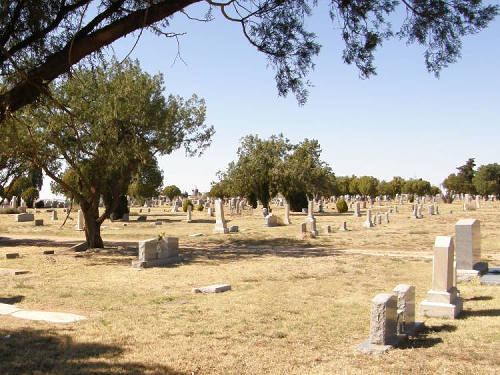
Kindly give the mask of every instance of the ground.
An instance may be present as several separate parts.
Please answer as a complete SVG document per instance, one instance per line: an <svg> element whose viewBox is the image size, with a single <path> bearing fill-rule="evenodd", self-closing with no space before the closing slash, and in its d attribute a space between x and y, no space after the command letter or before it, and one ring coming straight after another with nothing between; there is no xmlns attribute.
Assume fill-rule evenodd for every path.
<svg viewBox="0 0 500 375"><path fill-rule="evenodd" d="M24 309L75 313L86 316L87 320L72 324L52 324L0 316L0 374L76 375L105 374L382 374L496 374L500 372L500 287L479 285L477 280L457 284L464 302L464 312L458 320L424 319L427 327L423 334L410 340L407 345L382 356L367 356L357 353L355 348L368 337L370 300L378 293L389 292L399 283L415 284L417 308L432 284L432 247L436 235L454 235L454 225L459 218L476 218L481 220L482 257L492 265L500 266L500 202L485 202L479 210L463 213L460 203L439 205L440 215L417 220L411 219L409 205L399 206L400 213L390 215L391 223L365 229L362 225L365 218L354 218L351 212L339 216L330 206L324 214L317 214L319 237L299 239L299 225L304 219L304 214L292 213L292 225L266 228L259 210L247 211L241 216L225 213L230 225L239 225L239 234L212 234L215 219L193 210L193 223L185 223L185 213L170 213L161 208L153 208L146 223L104 223L103 234L107 249L76 253L66 249L85 237L74 229L76 215L61 229L64 213L58 209L59 221L51 222L49 213L42 209L35 217L44 219L44 227L34 227L32 223L15 223L12 215L0 215L0 267L27 269L30 274L0 277L3 286L0 302L13 303ZM178 236L184 262L176 266L138 270L130 266L137 254L137 241L161 235ZM233 291L215 295L191 294L191 288L229 282ZM20 252L19 259L5 259L6 252ZM375 212L387 212L388 204L373 207ZM348 232L337 231L342 221L347 221ZM42 255L42 250L55 250L55 255ZM164 221L160 226L150 225L156 218ZM282 208L273 208L274 213L282 218ZM325 225L331 225L333 233L325 234ZM204 233L202 237L188 237L194 233Z"/></svg>

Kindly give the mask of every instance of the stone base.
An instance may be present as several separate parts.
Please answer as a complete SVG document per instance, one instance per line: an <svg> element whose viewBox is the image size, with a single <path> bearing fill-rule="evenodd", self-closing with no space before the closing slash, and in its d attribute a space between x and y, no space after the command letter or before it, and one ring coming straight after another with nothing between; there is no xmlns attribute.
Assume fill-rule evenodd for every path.
<svg viewBox="0 0 500 375"><path fill-rule="evenodd" d="M480 284L483 285L500 285L500 268L491 268L488 273L480 278Z"/></svg>
<svg viewBox="0 0 500 375"><path fill-rule="evenodd" d="M428 298L422 302L420 306L422 315L429 317L433 317L451 319L455 319L459 315L462 310L462 299L454 293L448 293L429 291L428 294Z"/></svg>
<svg viewBox="0 0 500 375"><path fill-rule="evenodd" d="M228 230L227 225L219 224L216 223L216 225L214 229L213 233L217 233L228 234L229 232L229 228Z"/></svg>
<svg viewBox="0 0 500 375"><path fill-rule="evenodd" d="M142 268L159 267L173 264L178 263L182 261L182 257L180 256L173 256L171 257L158 259L148 260L149 261L133 260L132 263L132 267L137 268Z"/></svg>
<svg viewBox="0 0 500 375"><path fill-rule="evenodd" d="M407 339L407 335L397 335L396 339L391 343L387 345L373 344L368 340L364 342L357 347L357 351L363 354L378 355L383 354L397 347L399 344Z"/></svg>

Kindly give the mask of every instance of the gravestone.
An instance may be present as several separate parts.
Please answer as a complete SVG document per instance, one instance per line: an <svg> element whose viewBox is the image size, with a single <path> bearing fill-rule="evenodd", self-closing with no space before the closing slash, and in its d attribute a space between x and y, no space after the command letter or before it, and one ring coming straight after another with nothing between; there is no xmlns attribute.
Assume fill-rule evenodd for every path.
<svg viewBox="0 0 500 375"><path fill-rule="evenodd" d="M331 226L329 225L328 224L325 228L325 232L326 234L330 234L331 232Z"/></svg>
<svg viewBox="0 0 500 375"><path fill-rule="evenodd" d="M370 332L368 340L356 348L364 354L378 354L383 353L393 348L398 343L397 328L397 297L393 294L388 294L384 293L378 295L372 299L371 303L370 322Z"/></svg>
<svg viewBox="0 0 500 375"><path fill-rule="evenodd" d="M186 222L188 223L192 222L192 206L190 205L188 205L187 209L187 213Z"/></svg>
<svg viewBox="0 0 500 375"><path fill-rule="evenodd" d="M23 213L15 215L15 221L18 222L23 222L34 221L34 215L30 213Z"/></svg>
<svg viewBox="0 0 500 375"><path fill-rule="evenodd" d="M386 212L385 215L385 224L389 224L390 222L389 216L389 212Z"/></svg>
<svg viewBox="0 0 500 375"><path fill-rule="evenodd" d="M363 225L366 228L370 228L374 226L372 220L371 215L371 211L369 208L366 212L366 220Z"/></svg>
<svg viewBox="0 0 500 375"><path fill-rule="evenodd" d="M278 221L276 216L271 213L265 217L265 220L263 225L266 227L273 227L278 226Z"/></svg>
<svg viewBox="0 0 500 375"><path fill-rule="evenodd" d="M316 220L313 216L313 218L310 218L309 220L311 228L310 232L313 237L318 236L318 232L316 226Z"/></svg>
<svg viewBox="0 0 500 375"><path fill-rule="evenodd" d="M307 223L304 222L300 224L300 235L304 236L307 232Z"/></svg>
<svg viewBox="0 0 500 375"><path fill-rule="evenodd" d="M34 226L43 226L44 222L43 223L43 219L35 219L34 222Z"/></svg>
<svg viewBox="0 0 500 375"><path fill-rule="evenodd" d="M459 315L462 309L462 300L456 287L453 286L453 281L454 269L453 265L454 251L454 245L453 238L449 236L437 236L434 245L432 289L428 291L427 298L420 304L421 312L424 316L454 319Z"/></svg>
<svg viewBox="0 0 500 375"><path fill-rule="evenodd" d="M455 226L455 238L456 252L457 272L459 275L470 274L473 276L486 272L488 268L488 264L485 262L481 262L481 249L480 226L480 221L476 219L460 219Z"/></svg>
<svg viewBox="0 0 500 375"><path fill-rule="evenodd" d="M143 241L139 241L138 259L132 261L132 266L136 268L144 268L167 265L180 262L183 259L179 256L178 249L178 238L172 237L165 237L160 239L158 238L150 239Z"/></svg>
<svg viewBox="0 0 500 375"><path fill-rule="evenodd" d="M339 228L339 231L347 231L346 221L343 221L343 222Z"/></svg>
<svg viewBox="0 0 500 375"><path fill-rule="evenodd" d="M308 213L307 219L310 220L314 218L314 202L313 200L309 200L308 202L308 206L307 215Z"/></svg>
<svg viewBox="0 0 500 375"><path fill-rule="evenodd" d="M57 212L55 209L53 212L52 210L51 220L54 221L58 220Z"/></svg>
<svg viewBox="0 0 500 375"><path fill-rule="evenodd" d="M213 209L210 207L209 206L207 212L208 216L213 217L214 213L213 215Z"/></svg>
<svg viewBox="0 0 500 375"><path fill-rule="evenodd" d="M428 208L428 215L430 216L434 215L434 207L433 205L429 205Z"/></svg>
<svg viewBox="0 0 500 375"><path fill-rule="evenodd" d="M229 233L224 217L223 205L223 201L221 199L217 199L215 202L216 220L214 231L214 233L221 233L225 234Z"/></svg>
<svg viewBox="0 0 500 375"><path fill-rule="evenodd" d="M382 223L382 216L383 215L379 214L377 216L377 224L381 225Z"/></svg>
<svg viewBox="0 0 500 375"><path fill-rule="evenodd" d="M414 204L416 205L412 205L413 209L412 207L412 211L411 218L413 219L417 219L419 218L418 213L418 205Z"/></svg>
<svg viewBox="0 0 500 375"><path fill-rule="evenodd" d="M85 224L83 212L82 210L78 210L77 217L77 223L75 227L75 230L79 231L83 231L84 229L84 222Z"/></svg>
<svg viewBox="0 0 500 375"><path fill-rule="evenodd" d="M239 227L235 225L234 225L230 227L229 228L229 233L237 233L239 231Z"/></svg>
<svg viewBox="0 0 500 375"><path fill-rule="evenodd" d="M416 330L415 321L415 287L411 285L399 284L394 288L393 292L397 298L398 320L398 328L397 332L403 334L414 335Z"/></svg>
<svg viewBox="0 0 500 375"><path fill-rule="evenodd" d="M147 216L143 215L139 215L137 219L138 222L146 222L147 220Z"/></svg>
<svg viewBox="0 0 500 375"><path fill-rule="evenodd" d="M353 216L356 217L361 217L360 208L360 203L358 202L357 201L354 205L354 211Z"/></svg>
<svg viewBox="0 0 500 375"><path fill-rule="evenodd" d="M285 203L284 206L284 223L285 225L289 225L291 224L290 217L290 207L288 203Z"/></svg>
<svg viewBox="0 0 500 375"><path fill-rule="evenodd" d="M262 210L262 214L264 218L265 217L269 215L269 212L267 208L265 206Z"/></svg>

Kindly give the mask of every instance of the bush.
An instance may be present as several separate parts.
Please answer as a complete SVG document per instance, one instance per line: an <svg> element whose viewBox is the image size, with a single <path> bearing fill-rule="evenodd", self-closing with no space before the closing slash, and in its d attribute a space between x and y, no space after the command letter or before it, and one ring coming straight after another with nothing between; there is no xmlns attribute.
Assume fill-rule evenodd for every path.
<svg viewBox="0 0 500 375"><path fill-rule="evenodd" d="M187 212L188 208L188 206L191 206L191 208L194 208L194 206L192 202L188 199L184 199L183 204L183 212Z"/></svg>
<svg viewBox="0 0 500 375"><path fill-rule="evenodd" d="M345 200L343 199L339 199L336 203L337 211L340 213L344 213L348 211L348 206Z"/></svg>
<svg viewBox="0 0 500 375"><path fill-rule="evenodd" d="M27 207L29 208L33 208L33 202L39 197L39 193L37 189L34 187L28 187L21 195L21 196L26 203Z"/></svg>
<svg viewBox="0 0 500 375"><path fill-rule="evenodd" d="M35 208L44 208L44 201L42 200L38 201L36 201L35 204Z"/></svg>
<svg viewBox="0 0 500 375"><path fill-rule="evenodd" d="M14 209L14 208L9 207L7 208L0 209L0 214L19 214L19 213L18 209Z"/></svg>
<svg viewBox="0 0 500 375"><path fill-rule="evenodd" d="M204 210L204 206L202 205L198 205L197 208L197 210L201 212L202 211Z"/></svg>
<svg viewBox="0 0 500 375"><path fill-rule="evenodd" d="M409 194L411 195L408 195L408 201L409 203L413 203L415 199L414 195L413 194Z"/></svg>

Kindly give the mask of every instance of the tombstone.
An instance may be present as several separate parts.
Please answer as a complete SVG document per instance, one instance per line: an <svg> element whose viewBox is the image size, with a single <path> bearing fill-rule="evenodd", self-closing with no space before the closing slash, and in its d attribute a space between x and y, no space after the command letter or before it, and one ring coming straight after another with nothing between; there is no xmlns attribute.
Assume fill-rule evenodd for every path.
<svg viewBox="0 0 500 375"><path fill-rule="evenodd" d="M55 209L53 212L52 210L51 220L54 221L58 220L57 212Z"/></svg>
<svg viewBox="0 0 500 375"><path fill-rule="evenodd" d="M268 216L269 215L269 211L268 208L264 207L262 210L262 214L264 218Z"/></svg>
<svg viewBox="0 0 500 375"><path fill-rule="evenodd" d="M412 211L411 218L413 219L417 219L419 218L418 213L418 205L414 204L416 205L412 205Z"/></svg>
<svg viewBox="0 0 500 375"><path fill-rule="evenodd" d="M187 213L186 222L188 223L192 222L192 206L190 205L188 205L187 209Z"/></svg>
<svg viewBox="0 0 500 375"><path fill-rule="evenodd" d="M460 219L455 226L455 238L456 252L457 272L462 275L469 274L473 276L486 272L488 268L488 264L485 262L481 262L481 249L480 226L480 221L476 219Z"/></svg>
<svg viewBox="0 0 500 375"><path fill-rule="evenodd" d="M35 219L34 222L34 226L43 226L43 219Z"/></svg>
<svg viewBox="0 0 500 375"><path fill-rule="evenodd" d="M394 205L394 213L398 213L398 206Z"/></svg>
<svg viewBox="0 0 500 375"><path fill-rule="evenodd" d="M331 232L331 226L329 225L328 224L325 228L325 232L326 234L330 234Z"/></svg>
<svg viewBox="0 0 500 375"><path fill-rule="evenodd" d="M376 215L377 219L377 224L380 225L382 224L382 216L383 215L380 214Z"/></svg>
<svg viewBox="0 0 500 375"><path fill-rule="evenodd" d="M230 227L229 228L229 233L237 233L239 231L239 227L235 225L234 225Z"/></svg>
<svg viewBox="0 0 500 375"><path fill-rule="evenodd" d="M430 216L434 215L434 207L433 205L429 205L428 208L428 215Z"/></svg>
<svg viewBox="0 0 500 375"><path fill-rule="evenodd" d="M389 216L389 212L386 212L385 215L385 224L389 224L390 222Z"/></svg>
<svg viewBox="0 0 500 375"><path fill-rule="evenodd" d="M363 225L366 228L370 228L374 226L371 217L371 211L369 208L366 212L366 220Z"/></svg>
<svg viewBox="0 0 500 375"><path fill-rule="evenodd" d="M30 213L23 213L15 215L15 221L18 222L23 222L34 221L34 215Z"/></svg>
<svg viewBox="0 0 500 375"><path fill-rule="evenodd" d="M453 286L453 279L454 269L453 265L454 251L454 244L452 236L436 236L434 247L432 285L432 289L428 291L427 298L420 304L421 312L424 316L454 319L459 315L462 309L462 300L456 287Z"/></svg>
<svg viewBox="0 0 500 375"><path fill-rule="evenodd" d="M358 202L357 201L354 205L354 211L353 216L356 217L361 217L360 208L360 203Z"/></svg>
<svg viewBox="0 0 500 375"><path fill-rule="evenodd" d="M11 200L11 206L14 210L15 209L18 207L17 202L17 197L15 196L13 196Z"/></svg>
<svg viewBox="0 0 500 375"><path fill-rule="evenodd" d="M129 215L131 214L127 213L123 213L125 214L122 214L122 218L120 220L123 222L128 222L129 220Z"/></svg>
<svg viewBox="0 0 500 375"><path fill-rule="evenodd" d="M397 297L398 327L397 333L410 335L414 335L416 330L415 323L415 287L411 285L399 284L394 288L393 293Z"/></svg>
<svg viewBox="0 0 500 375"><path fill-rule="evenodd" d="M284 206L284 223L285 225L289 225L291 224L290 217L290 207L288 203L285 203Z"/></svg>
<svg viewBox="0 0 500 375"><path fill-rule="evenodd" d="M364 201L362 203L362 208L365 209L367 208L367 203L368 202Z"/></svg>
<svg viewBox="0 0 500 375"><path fill-rule="evenodd" d="M27 211L27 207L25 206L21 206L17 208L18 212L21 213L26 213Z"/></svg>
<svg viewBox="0 0 500 375"><path fill-rule="evenodd" d="M263 225L266 227L273 227L278 226L278 221L276 216L271 213L265 217L265 221Z"/></svg>
<svg viewBox="0 0 500 375"><path fill-rule="evenodd" d="M311 228L310 232L313 237L318 236L318 232L316 226L316 220L313 216L313 218L310 218L309 220L311 227Z"/></svg>
<svg viewBox="0 0 500 375"><path fill-rule="evenodd" d="M393 294L387 294L383 293L376 296L371 300L370 325L370 332L368 340L364 343L358 346L358 351L368 354L374 354L386 352L395 346L398 342L397 329L397 297Z"/></svg>
<svg viewBox="0 0 500 375"><path fill-rule="evenodd" d="M314 202L313 200L309 200L308 202L308 206L307 213L308 214L307 219L310 220L314 218Z"/></svg>
<svg viewBox="0 0 500 375"><path fill-rule="evenodd" d="M300 224L300 235L303 236L307 233L307 223L304 222Z"/></svg>
<svg viewBox="0 0 500 375"><path fill-rule="evenodd" d="M82 210L78 210L77 217L77 223L75 227L75 230L79 231L83 231L84 229L84 224L85 222L83 212Z"/></svg>
<svg viewBox="0 0 500 375"><path fill-rule="evenodd" d="M139 246L138 259L132 261L132 266L138 268L145 268L149 267L162 266L179 262L183 259L178 254L178 238L172 237L165 237L163 238L156 238L143 241L139 241Z"/></svg>
<svg viewBox="0 0 500 375"><path fill-rule="evenodd" d="M417 218L419 219L423 218L423 216L421 210L421 206L419 205L417 205L416 214L417 214Z"/></svg>
<svg viewBox="0 0 500 375"><path fill-rule="evenodd" d="M318 207L318 213L322 213L324 212L323 210L323 206L322 202L319 202Z"/></svg>
<svg viewBox="0 0 500 375"><path fill-rule="evenodd" d="M476 209L479 209L480 207L480 199L479 195L476 195Z"/></svg>
<svg viewBox="0 0 500 375"><path fill-rule="evenodd" d="M223 205L223 201L221 199L217 199L215 202L216 220L214 231L214 233L221 233L226 234L229 232L224 217Z"/></svg>
<svg viewBox="0 0 500 375"><path fill-rule="evenodd" d="M138 222L146 222L147 220L147 216L145 215L139 215L137 219Z"/></svg>
<svg viewBox="0 0 500 375"><path fill-rule="evenodd" d="M347 231L346 221L343 221L343 222L339 228L339 231Z"/></svg>
<svg viewBox="0 0 500 375"><path fill-rule="evenodd" d="M207 212L208 216L213 217L214 213L213 215L213 209L210 207L209 206Z"/></svg>
<svg viewBox="0 0 500 375"><path fill-rule="evenodd" d="M435 215L439 215L439 207L436 202L434 205L434 211Z"/></svg>

